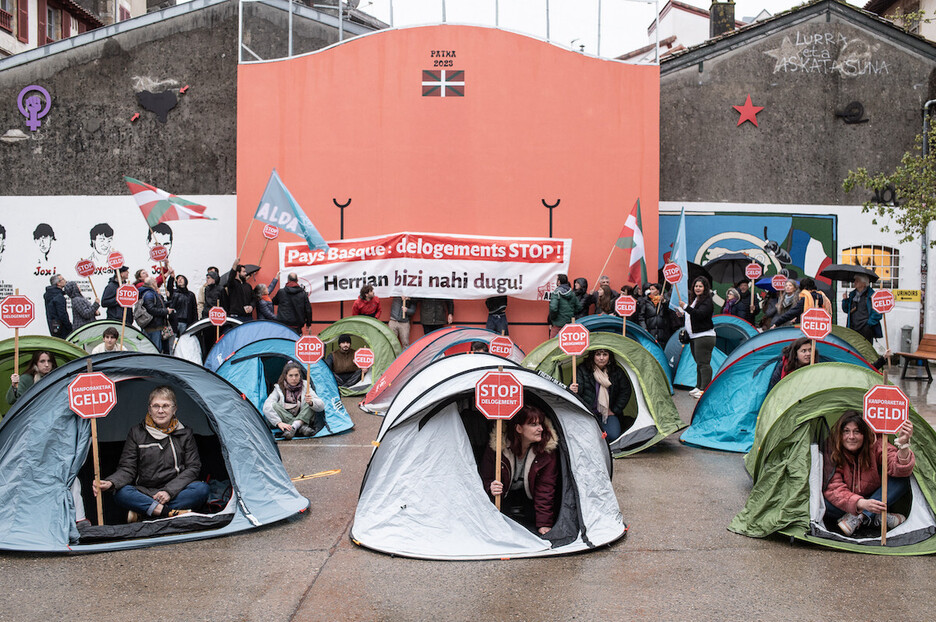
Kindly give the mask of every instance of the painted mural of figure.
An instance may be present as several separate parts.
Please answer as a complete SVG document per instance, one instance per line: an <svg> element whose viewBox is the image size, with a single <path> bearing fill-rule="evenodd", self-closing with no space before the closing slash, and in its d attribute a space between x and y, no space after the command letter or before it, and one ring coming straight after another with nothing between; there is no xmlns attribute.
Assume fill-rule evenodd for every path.
<svg viewBox="0 0 936 622"><path fill-rule="evenodd" d="M148 249L152 249L155 245L162 245L166 248L167 254L167 258L165 262L154 262L151 267L151 272L157 275L157 285L161 286L163 281L164 275L169 270L164 266L168 266L169 261L168 257L171 251L173 240L173 232L170 226L166 223L158 223L151 229L147 231L147 237L146 241Z"/></svg>
<svg viewBox="0 0 936 622"><path fill-rule="evenodd" d="M4 250L5 250L6 236L6 231L4 226L0 224L0 262L2 262Z"/></svg>
<svg viewBox="0 0 936 622"><path fill-rule="evenodd" d="M109 272L109 268L107 268L107 258L113 249L113 242L114 232L111 226L107 223L98 223L89 231L91 252L87 259L92 261L97 269L104 268Z"/></svg>
<svg viewBox="0 0 936 622"><path fill-rule="evenodd" d="M54 263L49 258L52 246L52 242L56 240L55 234L51 226L46 223L40 223L33 232L34 240L39 250L39 254L37 262L37 266L34 274L37 276L48 276L56 273L56 269Z"/></svg>

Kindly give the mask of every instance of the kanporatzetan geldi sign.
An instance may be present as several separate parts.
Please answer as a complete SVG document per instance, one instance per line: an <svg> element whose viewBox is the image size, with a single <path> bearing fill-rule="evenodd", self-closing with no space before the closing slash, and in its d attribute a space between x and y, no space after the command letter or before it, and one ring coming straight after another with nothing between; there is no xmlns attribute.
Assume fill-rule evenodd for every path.
<svg viewBox="0 0 936 622"><path fill-rule="evenodd" d="M281 280L293 271L310 285L312 294L317 301L338 301L356 298L364 285L373 285L377 295L383 297L400 295L460 299L482 299L497 295L533 300L540 299L543 286L555 281L556 275L568 272L572 240L544 238L517 238L416 233L396 233L377 237L328 241L329 250L310 250L304 243L283 243L279 244Z"/></svg>

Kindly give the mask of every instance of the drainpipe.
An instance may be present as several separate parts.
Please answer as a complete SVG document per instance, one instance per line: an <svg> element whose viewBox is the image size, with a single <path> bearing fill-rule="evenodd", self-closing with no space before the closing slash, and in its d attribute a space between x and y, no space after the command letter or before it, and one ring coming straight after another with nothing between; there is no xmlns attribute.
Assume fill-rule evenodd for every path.
<svg viewBox="0 0 936 622"><path fill-rule="evenodd" d="M925 334L926 320L926 296L928 273L928 260L929 244L927 226L923 230L921 238L921 305L919 325L919 340ZM923 142L922 153L924 158L929 154L929 136L930 114L930 107L936 103L936 99L925 102L923 109L924 114L923 125Z"/></svg>

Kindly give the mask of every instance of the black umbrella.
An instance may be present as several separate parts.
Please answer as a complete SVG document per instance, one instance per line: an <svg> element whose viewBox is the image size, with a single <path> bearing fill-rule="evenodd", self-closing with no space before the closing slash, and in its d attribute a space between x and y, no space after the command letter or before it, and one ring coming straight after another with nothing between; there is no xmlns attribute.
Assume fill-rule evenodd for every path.
<svg viewBox="0 0 936 622"><path fill-rule="evenodd" d="M687 269L689 273L687 282L692 283L697 277L701 276L706 278L711 285L712 281L712 275L704 268L698 264L691 262L687 262ZM665 282L662 267L658 271L658 282L665 286Z"/></svg>
<svg viewBox="0 0 936 622"><path fill-rule="evenodd" d="M761 266L762 273L764 266L761 262L754 260L743 253L727 253L706 263L704 267L712 276L717 282L734 284L742 280L748 280L745 274L745 268L752 263L756 263Z"/></svg>
<svg viewBox="0 0 936 622"><path fill-rule="evenodd" d="M825 277L835 281L852 282L855 276L860 275L867 276L871 283L875 283L879 280L879 276L874 272L861 266L849 264L831 264L821 271L818 276Z"/></svg>
<svg viewBox="0 0 936 622"><path fill-rule="evenodd" d="M244 264L248 277L254 274L260 270L260 266L253 264ZM230 272L229 270L220 276L220 284L222 287L226 286Z"/></svg>

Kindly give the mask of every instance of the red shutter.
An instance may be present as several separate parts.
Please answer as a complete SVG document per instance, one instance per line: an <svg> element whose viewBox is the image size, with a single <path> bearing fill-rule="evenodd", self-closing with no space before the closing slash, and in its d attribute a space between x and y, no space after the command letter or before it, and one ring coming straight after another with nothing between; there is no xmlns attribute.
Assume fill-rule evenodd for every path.
<svg viewBox="0 0 936 622"><path fill-rule="evenodd" d="M60 39L65 39L69 37L71 30L71 14L64 10L63 8L60 12L61 18L61 32Z"/></svg>
<svg viewBox="0 0 936 622"><path fill-rule="evenodd" d="M17 39L21 42L28 43L28 6L29 0L18 0L17 13Z"/></svg>
<svg viewBox="0 0 936 622"><path fill-rule="evenodd" d="M78 23L78 34L83 33L87 31L87 27L85 23L85 22L79 20Z"/></svg>
<svg viewBox="0 0 936 622"><path fill-rule="evenodd" d="M37 33L37 46L45 45L48 41L47 36L47 0L37 0L37 26L38 24Z"/></svg>

